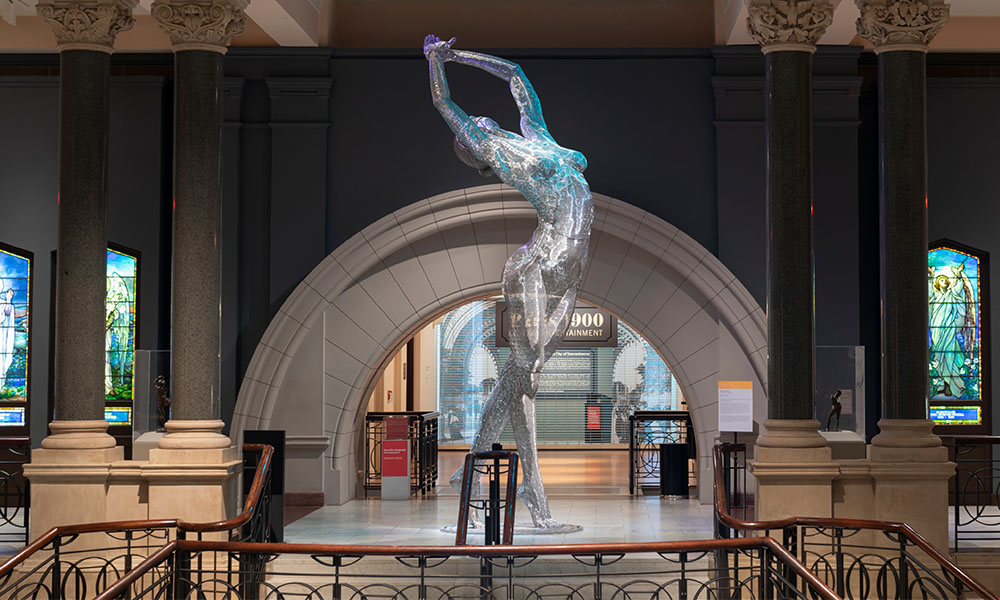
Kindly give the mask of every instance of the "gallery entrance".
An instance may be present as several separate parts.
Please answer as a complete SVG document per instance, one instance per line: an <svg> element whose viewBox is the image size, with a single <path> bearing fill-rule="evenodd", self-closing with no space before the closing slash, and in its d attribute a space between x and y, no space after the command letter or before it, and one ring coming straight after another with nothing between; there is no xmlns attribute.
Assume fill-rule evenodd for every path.
<svg viewBox="0 0 1000 600"><path fill-rule="evenodd" d="M417 332L454 309L499 294L504 261L535 231L538 214L515 190L498 184L451 191L411 204L366 227L317 265L281 306L256 349L241 386L230 434L238 441L244 429L283 429L288 433L289 491L320 494L327 504L340 505L363 496L364 430L368 406L382 373ZM671 373L689 409L697 441L699 498L704 503L711 501L711 448L718 436L718 380L752 381L755 422L766 418L766 328L763 311L738 279L713 254L671 224L624 202L596 193L589 263L578 293L580 301L605 308L635 329L670 367Z"/></svg>
<svg viewBox="0 0 1000 600"><path fill-rule="evenodd" d="M660 443L686 444L693 439L686 402L674 375L653 346L636 329L604 308L579 302L562 345L543 370L536 399L536 421L543 480L549 493L574 495L648 493L659 492L658 479L663 470L657 450ZM365 444L365 496L377 495L381 485L380 445L384 420L391 415L412 414L414 493L426 494L430 477L445 487L449 476L458 469L474 437L485 404L510 353L506 332L508 324L506 306L501 296L468 302L431 321L400 347L377 380L367 405ZM669 465L671 470L684 470L693 489L696 485L696 461L692 442L682 464ZM434 435L439 467L428 468L426 435ZM510 450L516 446L509 422L498 441ZM664 423L634 416L669 411L673 419ZM450 490L437 487L436 493L448 494Z"/></svg>

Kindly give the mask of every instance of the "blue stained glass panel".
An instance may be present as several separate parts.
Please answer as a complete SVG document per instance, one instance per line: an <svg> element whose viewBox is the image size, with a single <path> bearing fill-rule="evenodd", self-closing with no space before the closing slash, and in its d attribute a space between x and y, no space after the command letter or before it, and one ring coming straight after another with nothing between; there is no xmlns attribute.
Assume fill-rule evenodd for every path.
<svg viewBox="0 0 1000 600"><path fill-rule="evenodd" d="M0 407L0 426L5 426L9 427L14 426L25 426L25 407Z"/></svg>
<svg viewBox="0 0 1000 600"><path fill-rule="evenodd" d="M980 263L978 257L947 247L943 247L928 252L928 289L929 317L928 337L929 355L929 397L933 400L952 400L981 399Z"/></svg>
<svg viewBox="0 0 1000 600"><path fill-rule="evenodd" d="M107 255L106 343L105 386L107 400L133 400L133 373L135 342L136 291L137 257L108 248Z"/></svg>
<svg viewBox="0 0 1000 600"><path fill-rule="evenodd" d="M24 402L27 398L28 347L30 319L29 308L31 263L29 258L0 249L0 401Z"/></svg>
<svg viewBox="0 0 1000 600"><path fill-rule="evenodd" d="M132 409L125 407L106 407L104 412L106 421L111 425L130 425Z"/></svg>

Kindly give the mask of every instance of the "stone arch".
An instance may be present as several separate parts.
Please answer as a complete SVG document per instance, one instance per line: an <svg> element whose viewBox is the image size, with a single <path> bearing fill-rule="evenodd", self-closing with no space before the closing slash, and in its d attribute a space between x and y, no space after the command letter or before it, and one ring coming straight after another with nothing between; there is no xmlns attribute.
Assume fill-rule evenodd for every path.
<svg viewBox="0 0 1000 600"><path fill-rule="evenodd" d="M322 374L322 384L308 389L323 389L322 433L331 440L324 452L323 478L328 503L341 503L355 496L358 439L363 427L364 404L383 365L408 337L430 320L460 304L499 292L502 268L509 255L527 240L537 224L536 213L515 189L499 184L457 190L425 199L387 215L358 233L323 260L288 297L266 330L249 365L239 394L232 425L233 439L241 439L243 429L269 428L278 407L315 400L298 397L301 363ZM717 436L717 381L721 378L754 380L754 419L760 423L766 416L766 325L763 311L742 284L714 255L681 231L656 216L621 201L596 193L590 261L579 295L582 300L607 308L639 331L662 354L686 396L698 437L700 494L704 502L710 498L711 448Z"/></svg>

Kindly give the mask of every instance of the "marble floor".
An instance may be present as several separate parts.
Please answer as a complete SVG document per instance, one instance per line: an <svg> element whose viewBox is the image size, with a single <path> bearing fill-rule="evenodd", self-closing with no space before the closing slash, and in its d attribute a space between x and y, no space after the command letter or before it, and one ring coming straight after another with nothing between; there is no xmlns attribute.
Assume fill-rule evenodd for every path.
<svg viewBox="0 0 1000 600"><path fill-rule="evenodd" d="M548 535L515 534L515 544L598 543L706 539L712 537L712 508L692 499L662 499L657 496L629 496L628 491L628 451L567 451L541 451L539 461L554 519L584 527L582 531L568 534ZM423 545L448 545L454 543L454 534L441 531L442 527L456 525L458 509L458 495L446 485L439 485L433 494L402 501L382 501L378 498L356 499L341 506L325 506L285 526L286 541L296 543ZM465 457L463 451L444 451L439 454L441 480L445 481ZM519 502L516 511L518 524L531 522L526 507ZM481 537L470 532L468 543L481 543Z"/></svg>
<svg viewBox="0 0 1000 600"><path fill-rule="evenodd" d="M514 544L603 543L708 539L712 537L712 508L692 500L673 500L650 496L642 497L616 496L550 495L550 505L555 519L583 526L583 531L568 534L546 535L515 534ZM400 501L384 501L374 498L353 500L341 506L325 506L286 526L286 542L301 543L402 545L449 545L454 543L454 534L441 531L442 527L456 524L458 496L432 495L423 498ZM517 508L517 522L530 522L526 509L520 502ZM469 532L468 544L482 543L482 538Z"/></svg>

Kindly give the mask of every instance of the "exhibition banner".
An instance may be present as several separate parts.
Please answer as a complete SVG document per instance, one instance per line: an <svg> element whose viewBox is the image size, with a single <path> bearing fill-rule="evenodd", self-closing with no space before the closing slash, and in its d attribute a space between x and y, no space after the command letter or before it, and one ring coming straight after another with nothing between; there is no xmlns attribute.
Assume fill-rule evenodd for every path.
<svg viewBox="0 0 1000 600"><path fill-rule="evenodd" d="M720 432L753 432L753 410L752 381L718 381L718 428Z"/></svg>

